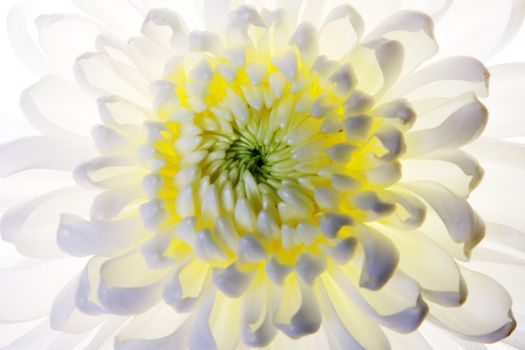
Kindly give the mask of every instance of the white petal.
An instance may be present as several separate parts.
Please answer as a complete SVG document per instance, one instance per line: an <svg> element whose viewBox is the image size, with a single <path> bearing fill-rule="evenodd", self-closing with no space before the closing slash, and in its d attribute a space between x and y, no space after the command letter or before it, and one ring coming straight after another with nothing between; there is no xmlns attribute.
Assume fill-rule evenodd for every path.
<svg viewBox="0 0 525 350"><path fill-rule="evenodd" d="M242 326L242 337L244 342L250 346L257 347L262 347L270 344L277 334L277 330L273 324L273 305L275 297L269 287L253 288L247 293L242 310L242 316L241 320Z"/></svg>
<svg viewBox="0 0 525 350"><path fill-rule="evenodd" d="M204 32L194 31L190 33L190 50L198 52L208 52L212 54L217 54L221 53L223 49L222 45L222 41L219 36L214 33L208 32Z"/></svg>
<svg viewBox="0 0 525 350"><path fill-rule="evenodd" d="M496 342L506 337L513 331L516 326L516 322L513 317L510 309L512 303L511 298L507 291L498 283L485 275L464 269L461 271L470 287L468 297L463 305L457 308L445 308L441 306L430 304L431 320L436 324L465 338L471 340L478 342L491 343Z"/></svg>
<svg viewBox="0 0 525 350"><path fill-rule="evenodd" d="M256 38L252 38L249 33L249 29L256 27L264 27L263 21L260 15L256 9L246 5L242 5L230 13L226 31L229 44L234 47L241 46L252 45L257 41Z"/></svg>
<svg viewBox="0 0 525 350"><path fill-rule="evenodd" d="M140 243L146 236L139 219L135 218L107 222L99 221L86 221L73 215L63 214L62 213L57 233L57 240L60 247L69 254L75 256L102 255L112 255L127 249L132 246Z"/></svg>
<svg viewBox="0 0 525 350"><path fill-rule="evenodd" d="M274 258L267 261L265 270L268 276L272 281L278 285L283 285L286 278L292 271L292 267L280 263Z"/></svg>
<svg viewBox="0 0 525 350"><path fill-rule="evenodd" d="M65 286L55 298L50 314L50 325L52 329L75 334L87 332L93 329L103 322L103 318L84 314L77 309L76 302L76 294L78 286L78 278L74 278L67 286Z"/></svg>
<svg viewBox="0 0 525 350"><path fill-rule="evenodd" d="M195 323L193 328L188 335L188 350L199 350L203 349L218 350L216 343L209 325L209 319L214 305L216 293L215 290L207 290L208 295L204 296L200 306L196 311L195 319Z"/></svg>
<svg viewBox="0 0 525 350"><path fill-rule="evenodd" d="M143 108L120 97L114 96L105 96L98 99L98 110L100 117L104 124L113 127L117 127L123 124L130 124L139 126L142 128L143 123L148 120L153 118L153 111Z"/></svg>
<svg viewBox="0 0 525 350"><path fill-rule="evenodd" d="M110 155L126 153L131 153L135 150L134 147L135 146L126 136L111 128L106 127L102 125L96 125L92 130L92 137L96 147L100 154L105 155Z"/></svg>
<svg viewBox="0 0 525 350"><path fill-rule="evenodd" d="M102 264L100 271L101 280L98 290L98 296L103 307L108 311L115 314L126 315L131 315L143 312L147 310L160 301L167 274L169 270L151 270L147 264L141 253L133 254L110 260ZM132 270L133 274L126 273Z"/></svg>
<svg viewBox="0 0 525 350"><path fill-rule="evenodd" d="M298 71L298 65L297 58L294 52L290 52L281 57L273 58L272 62L279 70L284 77L289 81L294 81Z"/></svg>
<svg viewBox="0 0 525 350"><path fill-rule="evenodd" d="M156 231L166 217L165 203L162 200L156 199L142 204L139 208L140 215L143 222L143 226L147 229L151 231Z"/></svg>
<svg viewBox="0 0 525 350"><path fill-rule="evenodd" d="M102 28L95 22L85 17L78 15L55 15L42 15L37 18L35 22L39 32L39 39L41 47L52 62L68 73L76 58L87 51L93 50L92 46L97 36L102 33Z"/></svg>
<svg viewBox="0 0 525 350"><path fill-rule="evenodd" d="M56 76L49 75L44 77L34 85L26 90L22 93L20 102L21 108L25 116L30 123L44 133L56 133L61 134L71 132L76 132L82 135L87 135L92 125L96 123L97 119L97 111L96 106L90 98L82 91L77 87Z"/></svg>
<svg viewBox="0 0 525 350"><path fill-rule="evenodd" d="M120 35L125 40L135 33L140 26L144 16L132 3L124 0L116 0L110 4L109 4L102 0L74 0L73 3L81 9L93 16ZM115 21L116 17L120 20Z"/></svg>
<svg viewBox="0 0 525 350"><path fill-rule="evenodd" d="M320 32L320 53L328 56L333 59L339 59L350 52L357 42L359 42L364 32L364 22L360 15L352 6L345 4L332 9L325 19ZM345 33L344 37L339 36L341 33Z"/></svg>
<svg viewBox="0 0 525 350"><path fill-rule="evenodd" d="M465 244L464 248L466 255L476 245L477 245L484 235L485 229L484 223L477 213L472 208L466 200L455 195L446 188L438 183L428 182L415 182L404 185L426 201L438 214L447 228L451 238L456 242Z"/></svg>
<svg viewBox="0 0 525 350"><path fill-rule="evenodd" d="M149 105L149 95L147 89L148 84L143 79L137 72L132 70L124 65L111 59L107 54L97 53L86 53L79 57L74 66L76 79L80 86L89 90L98 96L115 94L131 101L137 101L142 105Z"/></svg>
<svg viewBox="0 0 525 350"><path fill-rule="evenodd" d="M290 44L295 45L300 51L303 56L307 58L312 58L317 56L319 47L318 38L318 34L316 28L312 25L307 22L298 26L290 41Z"/></svg>
<svg viewBox="0 0 525 350"><path fill-rule="evenodd" d="M69 262L69 265L64 266L64 261L55 261L57 262L34 263L29 266L21 268L4 269L0 270L0 281L3 286L9 286L9 288L2 288L0 291L1 300L0 317L1 322L18 322L31 320L42 317L47 314L51 309L53 299L61 290L65 281L71 279L81 266L78 262Z"/></svg>
<svg viewBox="0 0 525 350"><path fill-rule="evenodd" d="M320 289L319 298L323 314L323 319L327 325L324 329L331 341L330 348L341 350L349 348L356 349L379 349L383 350L390 349L388 341L376 322L369 317L355 305L353 301L344 294L340 289L339 285L332 280L327 279L323 279L323 285ZM355 317L359 318L360 322L354 322Z"/></svg>
<svg viewBox="0 0 525 350"><path fill-rule="evenodd" d="M280 232L279 228L277 223L272 215L263 209L258 215L257 225L258 233L262 235L271 239L279 238Z"/></svg>
<svg viewBox="0 0 525 350"><path fill-rule="evenodd" d="M490 73L490 95L483 101L490 112L491 117L489 120L485 134L490 136L501 137L519 136L525 134L525 125L522 119L522 114L525 95L521 88L521 83L525 77L525 64L517 63L496 66L489 69Z"/></svg>
<svg viewBox="0 0 525 350"><path fill-rule="evenodd" d="M398 41L380 39L378 40L370 41L362 44L364 48L372 51L374 60L370 60L366 65L361 62L357 62L354 64L356 67L356 72L368 71L370 73L373 68L381 70L382 81L380 93L389 89L397 80L401 73L403 68L406 63L406 55L408 55ZM357 80L366 79L366 74L364 77L362 73L358 75ZM366 91L372 94L378 92L367 90ZM377 65L377 67L373 67L373 65Z"/></svg>
<svg viewBox="0 0 525 350"><path fill-rule="evenodd" d="M37 168L61 170L70 170L75 167L78 163L94 154L93 150L87 142L87 140L69 137L47 136L33 136L19 139L3 145L0 148L0 176L8 176L23 171Z"/></svg>
<svg viewBox="0 0 525 350"><path fill-rule="evenodd" d="M170 246L173 242L173 235L171 231L160 233L151 238L142 245L141 251L148 265L152 269L162 269L174 264L174 259L171 257L166 255Z"/></svg>
<svg viewBox="0 0 525 350"><path fill-rule="evenodd" d="M322 319L321 312L317 299L311 287L299 283L299 287L296 286L292 287L287 285L283 288L290 288L293 293L285 293L274 319L275 326L291 338L297 338L314 333L320 328ZM300 301L291 301L290 298L296 298L296 293L300 293Z"/></svg>
<svg viewBox="0 0 525 350"><path fill-rule="evenodd" d="M1 222L2 238L7 241L12 242L17 248L17 250L27 256L31 256L44 259L61 257L65 254L58 248L56 236L59 217L62 212L66 209L79 215L86 215L89 211L88 204L92 201L93 193L75 188L69 188L51 192L38 197L30 201L10 209L3 214Z"/></svg>
<svg viewBox="0 0 525 350"><path fill-rule="evenodd" d="M384 286L391 277L395 270L398 264L400 255L398 250L392 241L383 234L374 230L366 227L360 234L359 239L363 246L365 253L365 258L359 282L360 286L372 290L377 290Z"/></svg>
<svg viewBox="0 0 525 350"><path fill-rule="evenodd" d="M177 213L182 217L192 216L195 215L194 192L192 186L188 185L181 190L178 197L177 196L176 205Z"/></svg>
<svg viewBox="0 0 525 350"><path fill-rule="evenodd" d="M176 53L184 53L188 48L189 44L184 24L179 15L175 12L165 9L153 9L148 13L141 30L142 33L159 44L169 48L170 46L174 49Z"/></svg>
<svg viewBox="0 0 525 350"><path fill-rule="evenodd" d="M457 263L450 257L448 253L435 242L424 234L416 231L409 233L392 230L387 232L395 241L402 257L399 265L399 269L418 282L422 288L425 299L447 306L456 306L461 304L465 300L467 293L467 289L459 270Z"/></svg>
<svg viewBox="0 0 525 350"><path fill-rule="evenodd" d="M440 51L443 57L453 54L458 54L486 59L500 47L506 44L513 34L520 26L519 22L523 22L515 18L523 14L523 8L513 0L498 2L484 1L482 5L478 2L469 0L467 1L457 2L453 1L450 7L440 20L439 24L436 28L436 36L440 45ZM463 28L461 24L465 17L472 17L469 28ZM472 35L478 35L485 39L481 41L472 41ZM443 39L448 37L448 41Z"/></svg>
<svg viewBox="0 0 525 350"><path fill-rule="evenodd" d="M332 213L327 213L324 217L320 219L320 227L324 234L330 238L334 238L338 235L339 230L345 226L349 226L353 224L352 220L349 216L336 214Z"/></svg>
<svg viewBox="0 0 525 350"><path fill-rule="evenodd" d="M351 158L354 151L355 151L356 147L352 145L344 143L345 144L338 144L327 149L327 153L329 157L335 161L339 162L344 163L348 162Z"/></svg>
<svg viewBox="0 0 525 350"><path fill-rule="evenodd" d="M442 124L434 128L409 133L406 138L407 148L407 156L412 157L427 154L437 150L444 150L459 147L477 138L484 129L488 119L488 111L479 101L475 101L462 107L449 116Z"/></svg>
<svg viewBox="0 0 525 350"><path fill-rule="evenodd" d="M314 285L319 275L323 273L326 269L327 265L326 261L322 256L315 255L308 253L303 253L299 258L296 265L296 270L299 275L303 280L306 283L310 285Z"/></svg>
<svg viewBox="0 0 525 350"><path fill-rule="evenodd" d="M249 263L250 262L252 263L261 261L265 258L267 254L263 246L258 239L251 235L247 235L240 238L238 246L239 261Z"/></svg>
<svg viewBox="0 0 525 350"><path fill-rule="evenodd" d="M426 97L454 97L466 92L472 92L479 96L488 96L488 85L489 73L482 63L473 58L459 56L457 57L450 57L439 61L417 71L412 74L405 77L393 90L389 92L389 96L402 97L410 96L423 98Z"/></svg>
<svg viewBox="0 0 525 350"><path fill-rule="evenodd" d="M438 46L434 38L433 29L433 21L427 14L410 11L401 11L396 14L388 18L381 23L376 30L369 35L370 38L377 38L381 37L396 41L402 45L404 53L404 62L402 71L406 73L412 71L424 61L433 56L438 50Z"/></svg>
<svg viewBox="0 0 525 350"><path fill-rule="evenodd" d="M34 39L31 35L28 29L28 15L24 14L24 10L21 6L10 10L6 19L6 27L8 36L15 55L19 61L34 73L39 75L55 71L55 69L47 60Z"/></svg>
<svg viewBox="0 0 525 350"><path fill-rule="evenodd" d="M262 63L254 63L247 65L246 70L246 71L250 80L251 84L255 86L260 84L261 83L262 83L265 78L267 71L268 68L266 64Z"/></svg>
<svg viewBox="0 0 525 350"><path fill-rule="evenodd" d="M369 291L363 288L359 289L354 286L358 284L356 273L343 272L343 269L335 269L331 274L332 278L336 281L341 289L352 300L364 311L381 324L402 333L409 333L417 329L425 318L428 308L420 295L419 285L413 280L398 271L380 291Z"/></svg>
<svg viewBox="0 0 525 350"><path fill-rule="evenodd" d="M167 304L171 306L179 313L184 313L193 309L207 283L208 270L207 266L198 261L194 261L189 263L183 261L181 264L170 277L170 279L163 292L163 297Z"/></svg>
<svg viewBox="0 0 525 350"><path fill-rule="evenodd" d="M228 258L228 255L218 243L216 239L212 235L212 233L209 229L205 229L198 232L197 234L195 246L196 253L200 259L210 262L225 260Z"/></svg>
<svg viewBox="0 0 525 350"><path fill-rule="evenodd" d="M233 264L224 269L220 268L214 268L213 273L213 279L215 286L228 296L232 298L237 298L241 297L247 288L248 288L253 276L248 272L240 271L238 267L234 264Z"/></svg>

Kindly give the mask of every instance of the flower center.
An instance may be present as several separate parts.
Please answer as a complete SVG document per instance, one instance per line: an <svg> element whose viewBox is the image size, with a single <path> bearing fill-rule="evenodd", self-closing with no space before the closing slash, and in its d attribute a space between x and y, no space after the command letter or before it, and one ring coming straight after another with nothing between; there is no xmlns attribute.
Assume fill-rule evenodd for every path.
<svg viewBox="0 0 525 350"><path fill-rule="evenodd" d="M286 174L273 167L274 165L289 158L291 154L290 150L290 146L279 140L275 140L274 138L266 139L259 137L245 128L243 131L235 131L230 135L222 135L222 139L227 139L227 143L216 139L213 149L220 156L224 151L224 158L209 159L204 163L205 173L210 174L211 183L217 182L222 183L227 180L231 182L234 187L238 185L245 177L249 173L253 178L257 184L264 184L273 188L277 185L285 178ZM260 130L255 130L260 134Z"/></svg>
<svg viewBox="0 0 525 350"><path fill-rule="evenodd" d="M183 64L175 68L168 83L160 86L158 100L162 101L159 116L166 126L161 138L153 145L165 165L158 171L163 177L164 189L158 193L165 206L168 222L178 232L173 247L180 256L181 247L187 246L202 259L211 262L259 262L271 256L288 263L296 263L302 254L329 251L337 255L339 244L344 251L357 223L379 219L392 213L393 206L383 200L384 188L398 180L397 157L404 151L401 130L409 121L405 115L408 107L402 102L374 111L371 98L354 89L351 67L344 64L332 67L328 76L324 68L319 71L306 68L301 57L290 52L282 62L257 56L247 59L247 52L243 64L223 58L205 59L190 66L189 73Z"/></svg>

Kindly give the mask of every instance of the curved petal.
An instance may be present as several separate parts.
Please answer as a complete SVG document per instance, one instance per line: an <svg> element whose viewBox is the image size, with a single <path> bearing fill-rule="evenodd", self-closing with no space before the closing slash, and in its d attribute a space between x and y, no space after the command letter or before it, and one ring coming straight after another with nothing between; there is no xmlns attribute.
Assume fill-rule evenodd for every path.
<svg viewBox="0 0 525 350"><path fill-rule="evenodd" d="M125 219L110 221L86 221L73 215L62 213L57 233L57 240L58 244L63 250L69 254L77 257L90 255L105 256L112 256L139 244L148 237L140 219L136 217Z"/></svg>
<svg viewBox="0 0 525 350"><path fill-rule="evenodd" d="M149 11L155 9L160 9L164 8L169 9L179 14L183 18L190 28L197 28L202 27L200 14L197 7L197 3L193 1L183 1L161 0L139 0L145 9Z"/></svg>
<svg viewBox="0 0 525 350"><path fill-rule="evenodd" d="M317 294L322 308L323 318L327 325L324 329L330 341L330 347L339 350L350 349L378 349L385 350L391 348L386 337L375 321L373 321L362 311L342 292L337 284L328 279L324 278ZM357 317L360 322L354 322Z"/></svg>
<svg viewBox="0 0 525 350"><path fill-rule="evenodd" d="M37 18L35 22L39 32L39 36L40 46L53 63L68 73L76 58L85 52L93 50L93 44L97 35L101 33L102 29L95 23L87 18L80 15L70 14L65 14L61 15L42 15Z"/></svg>
<svg viewBox="0 0 525 350"><path fill-rule="evenodd" d="M464 243L464 250L467 257L470 251L480 242L485 233L485 226L483 221L466 200L455 195L444 186L435 182L413 182L401 185L412 191L428 203L437 213L447 228L450 236L455 242Z"/></svg>
<svg viewBox="0 0 525 350"><path fill-rule="evenodd" d="M506 44L520 26L523 18L523 4L513 0L494 1L488 0L477 1L473 0L464 0L460 1L453 1L447 12L442 17L436 27L436 36L440 45L440 56L444 57L454 54L466 55L486 59L497 50ZM469 18L469 26L464 26L465 18ZM478 41L472 40L475 36L484 38Z"/></svg>
<svg viewBox="0 0 525 350"><path fill-rule="evenodd" d="M398 0L352 0L351 4L363 18L365 23L369 28L373 28L385 18L399 11L402 1ZM343 4L347 4L348 0L327 0L326 8L331 8Z"/></svg>
<svg viewBox="0 0 525 350"><path fill-rule="evenodd" d="M110 220L119 215L127 206L136 201L142 199L146 199L142 188L135 185L125 187L120 187L107 190L97 195L94 199L91 206L90 217L93 220L100 220L98 221Z"/></svg>
<svg viewBox="0 0 525 350"><path fill-rule="evenodd" d="M236 349L241 341L241 322L224 322L224 320L228 318L236 321L241 319L241 299L231 299L221 293L217 293L214 307L209 321L212 333L218 348L221 349L231 350Z"/></svg>
<svg viewBox="0 0 525 350"><path fill-rule="evenodd" d="M160 269L154 270L150 269L141 253L134 253L129 255L114 259L109 260L103 263L100 268L100 282L97 293L101 304L105 310L118 315L132 315L146 311L161 300L163 289L167 281L167 277L170 269ZM133 275L128 272L133 270Z"/></svg>
<svg viewBox="0 0 525 350"><path fill-rule="evenodd" d="M107 156L93 159L76 167L73 173L75 181L80 184L85 186L99 188L111 188L120 185L132 185L140 182L147 169L137 169L138 161L134 157L126 156Z"/></svg>
<svg viewBox="0 0 525 350"><path fill-rule="evenodd" d="M138 7L134 6L132 2L125 0L115 0L110 3L102 0L73 0L73 3L82 10L90 14L96 19L109 28L111 28L113 32L120 35L125 41L137 31L144 17L144 13L141 12Z"/></svg>
<svg viewBox="0 0 525 350"><path fill-rule="evenodd" d="M403 0L403 8L409 9L425 13L431 16L434 20L438 20L444 15L450 6L453 0L443 0L428 2L424 2L417 0Z"/></svg>
<svg viewBox="0 0 525 350"><path fill-rule="evenodd" d="M94 153L92 148L87 140L70 137L46 136L41 135L22 138L5 144L0 147L0 176L7 176L30 169L43 169L70 170L76 166L81 160L91 157Z"/></svg>
<svg viewBox="0 0 525 350"><path fill-rule="evenodd" d="M191 320L187 314L181 314L161 302L143 314L137 315L124 326L118 333L111 347L120 350L141 350L160 349L183 350L187 349L187 334L191 324Z"/></svg>
<svg viewBox="0 0 525 350"><path fill-rule="evenodd" d="M218 33L223 33L226 27L227 21L228 16L231 10L236 8L241 2L237 0L199 0L196 5L200 7L199 12L201 14L203 23L205 23L207 30Z"/></svg>
<svg viewBox="0 0 525 350"><path fill-rule="evenodd" d="M27 23L27 18L22 7L15 7L10 10L6 19L6 26L7 32L11 46L18 60L23 64L31 71L39 75L47 73L55 72L55 69L46 58L38 47L35 40L31 35Z"/></svg>
<svg viewBox="0 0 525 350"><path fill-rule="evenodd" d="M488 80L490 75L488 71L481 62L471 57L458 56L446 58L418 70L407 76L396 85L389 93L390 97L420 98L429 97L435 98L440 97L454 97L466 92L472 92L479 96L488 96Z"/></svg>
<svg viewBox="0 0 525 350"><path fill-rule="evenodd" d="M525 127L522 117L522 112L525 107L525 93L522 88L522 83L525 78L525 64L520 63L498 65L488 69L491 75L490 86L490 93L488 97L483 100L491 115L484 135L496 137L504 137L519 136L525 134Z"/></svg>
<svg viewBox="0 0 525 350"><path fill-rule="evenodd" d="M273 292L271 287L267 285L263 287L252 287L248 292L244 300L241 313L241 328L243 341L250 346L259 347L268 346L273 341L277 334L277 329L272 322L274 317L278 300L280 296L277 290Z"/></svg>
<svg viewBox="0 0 525 350"><path fill-rule="evenodd" d="M275 326L291 338L299 338L303 336L317 332L321 326L322 318L318 301L314 294L312 287L303 284L295 279L286 279L284 287L284 294L279 306L278 310L275 315L274 322ZM296 300L298 295L300 295L300 300Z"/></svg>
<svg viewBox="0 0 525 350"><path fill-rule="evenodd" d="M383 287L392 276L396 268L399 261L399 253L394 243L387 237L381 233L371 228L364 227L359 233L359 239L364 249L365 257L359 283L360 286L371 290L377 290Z"/></svg>
<svg viewBox="0 0 525 350"><path fill-rule="evenodd" d="M434 55L439 50L433 32L433 21L429 16L423 13L412 11L401 11L381 22L374 31L367 36L367 39L375 39L382 38L398 42L404 52L404 57L402 69L400 67L400 72L406 73L415 69L423 62Z"/></svg>
<svg viewBox="0 0 525 350"><path fill-rule="evenodd" d="M350 59L357 81L357 88L362 91L370 95L380 94L388 89L397 79L402 70L405 53L399 42L392 40L378 39L365 42L352 51Z"/></svg>
<svg viewBox="0 0 525 350"><path fill-rule="evenodd" d="M517 230L502 224L490 222L487 222L487 231L486 236L484 242L487 242L497 246L502 246L508 249L515 250L521 252L525 252L525 233L521 232Z"/></svg>
<svg viewBox="0 0 525 350"><path fill-rule="evenodd" d="M323 55L327 55L329 58L338 60L351 52L351 51L361 39L364 33L364 21L356 10L350 4L344 4L330 10L325 18L319 34L320 52ZM339 37L340 33L345 33L345 37Z"/></svg>
<svg viewBox="0 0 525 350"><path fill-rule="evenodd" d="M74 68L75 77L79 85L97 96L108 95L112 93L132 101L137 101L142 105L149 105L149 92L147 89L149 85L137 71L119 62L114 60L107 53L94 53L90 52L82 55L77 59Z"/></svg>
<svg viewBox="0 0 525 350"><path fill-rule="evenodd" d="M388 234L395 240L401 256L399 267L402 271L419 283L423 291L423 296L428 300L442 304L446 306L456 306L461 304L465 300L467 291L458 267L455 261L437 243L426 237L424 233L418 232L402 232L395 230L387 230Z"/></svg>
<svg viewBox="0 0 525 350"><path fill-rule="evenodd" d="M176 53L181 53L188 49L188 44L187 31L185 27L185 24L179 14L167 9L153 9L148 13L141 30L142 34L143 34L158 44L163 46L166 48L173 48Z"/></svg>
<svg viewBox="0 0 525 350"><path fill-rule="evenodd" d="M201 294L209 275L208 268L206 265L197 260L189 263L181 262L170 278L163 292L163 297L167 304L171 306L179 312L187 312L193 309Z"/></svg>
<svg viewBox="0 0 525 350"><path fill-rule="evenodd" d="M485 128L488 118L488 111L479 101L476 100L460 108L452 114L440 125L434 128L411 132L407 134L406 138L407 148L407 157L415 157L428 154L438 150L445 150L460 147L477 138Z"/></svg>
<svg viewBox="0 0 525 350"><path fill-rule="evenodd" d="M425 219L426 213L426 205L414 196L408 194L395 191L389 191L385 196L390 203L395 203L396 207L395 212L380 221L382 223L390 226L407 230L415 229L421 225Z"/></svg>
<svg viewBox="0 0 525 350"><path fill-rule="evenodd" d="M64 252L60 250L57 244L56 236L58 224L58 218L65 208L80 215L84 215L89 211L88 206L94 194L78 188L68 188L50 192L18 206L10 209L3 214L1 224L2 238L14 244L18 251L27 256L33 256L42 259L58 258L64 256Z"/></svg>
<svg viewBox="0 0 525 350"><path fill-rule="evenodd" d="M210 328L210 316L215 302L216 294L216 290L213 288L207 288L206 294L202 296L200 305L198 307L194 312L195 313L193 322L194 322L193 326L188 335L188 350L198 350L202 349L219 350L216 343Z"/></svg>
<svg viewBox="0 0 525 350"><path fill-rule="evenodd" d="M446 329L451 332L455 333L460 337L477 342L492 343L507 337L516 327L516 322L512 316L511 307L512 301L510 296L506 290L498 283L485 275L462 268L462 273L467 283L470 287L468 296L464 304L457 308L445 308L434 304L430 304L430 320L437 325Z"/></svg>
<svg viewBox="0 0 525 350"><path fill-rule="evenodd" d="M143 123L149 120L153 119L153 113L149 110L129 101L117 96L105 96L98 99L97 103L98 105L98 112L103 123L108 126L112 127L116 127L129 125L133 125L142 127Z"/></svg>
<svg viewBox="0 0 525 350"><path fill-rule="evenodd" d="M40 131L45 134L54 133L59 135L68 134L72 132L85 136L89 134L90 128L97 122L97 109L91 98L78 88L59 77L53 75L49 75L44 77L35 84L22 93L20 102L21 108L27 120Z"/></svg>
<svg viewBox="0 0 525 350"><path fill-rule="evenodd" d="M100 325L105 320L102 318L84 314L79 311L76 304L76 295L79 278L75 278L57 294L54 300L52 308L50 312L50 325L52 329L74 334L84 333L92 330Z"/></svg>
<svg viewBox="0 0 525 350"><path fill-rule="evenodd" d="M80 267L80 262L70 261L68 265L64 267L63 261L58 260L53 262L46 262L37 264L21 269L6 269L0 270L0 283L5 287L0 289L0 323L7 322L19 322L37 319L49 313L53 303L54 296L58 294L62 288L64 281L71 279Z"/></svg>
<svg viewBox="0 0 525 350"><path fill-rule="evenodd" d="M357 270L351 270L350 265L343 268L335 268L330 270L330 275L345 294L352 300L364 311L379 323L387 327L402 333L409 333L417 329L424 319L429 309L421 297L419 284L407 276L397 271L382 289L375 291L370 291L366 289L355 287L358 283L358 274Z"/></svg>
<svg viewBox="0 0 525 350"><path fill-rule="evenodd" d="M407 182L428 181L440 183L456 195L465 199L469 198L472 190L473 181L479 181L480 177L470 176L466 175L459 166L451 162L437 158L447 156L432 154L432 156L426 156L424 160L420 158L414 159L410 159L403 162L403 172L402 181ZM436 154L443 154L446 152L439 152ZM475 172L475 168L470 168ZM476 174L483 173L483 171Z"/></svg>

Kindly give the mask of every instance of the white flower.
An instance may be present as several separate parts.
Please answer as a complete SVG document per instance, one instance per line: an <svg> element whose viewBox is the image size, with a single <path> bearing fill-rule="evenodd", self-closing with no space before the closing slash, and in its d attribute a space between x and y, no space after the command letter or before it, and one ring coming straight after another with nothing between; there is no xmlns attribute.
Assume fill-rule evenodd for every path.
<svg viewBox="0 0 525 350"><path fill-rule="evenodd" d="M422 2L371 1L301 0L249 1L75 0L83 14L39 16L36 20L41 48L51 63L44 78L21 94L22 112L39 133L4 144L0 149L1 186L16 194L19 185L48 176L60 187L28 201L12 200L1 221L2 237L30 260L0 271L0 322L24 322L42 318L41 325L10 343L7 349L241 349L265 347L273 349L368 349L485 348L477 343L502 342L523 349L523 330L508 338L523 317L522 283L525 243L522 210L524 148L496 137L523 135L525 122L519 120L523 91L513 91L525 81L523 65L502 65L488 69L477 59L501 50L520 29L525 7L522 0L471 4L467 0ZM471 19L461 17L461 27L451 26L463 6L486 19L498 17L496 35L478 38L480 51L468 52L469 45L440 55L437 48L460 39ZM25 62L33 61L34 44L22 21L21 10L12 11L9 22L15 48ZM458 36L436 41L434 26L452 29ZM489 6L505 8L505 14L486 12ZM511 309L514 300L516 320Z"/></svg>

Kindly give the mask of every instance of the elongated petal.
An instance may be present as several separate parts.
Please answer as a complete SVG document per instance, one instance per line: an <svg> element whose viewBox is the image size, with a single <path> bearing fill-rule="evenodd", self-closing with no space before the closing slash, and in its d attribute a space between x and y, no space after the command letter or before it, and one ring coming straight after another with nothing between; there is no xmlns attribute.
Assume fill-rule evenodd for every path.
<svg viewBox="0 0 525 350"><path fill-rule="evenodd" d="M502 286L490 278L482 274L463 269L462 272L466 280L472 287L465 303L460 308L445 308L434 305L430 305L431 320L438 325L467 339L487 343L492 343L502 339L509 335L516 328L516 323L510 310L511 304L511 298ZM490 313L491 317L484 317Z"/></svg>

